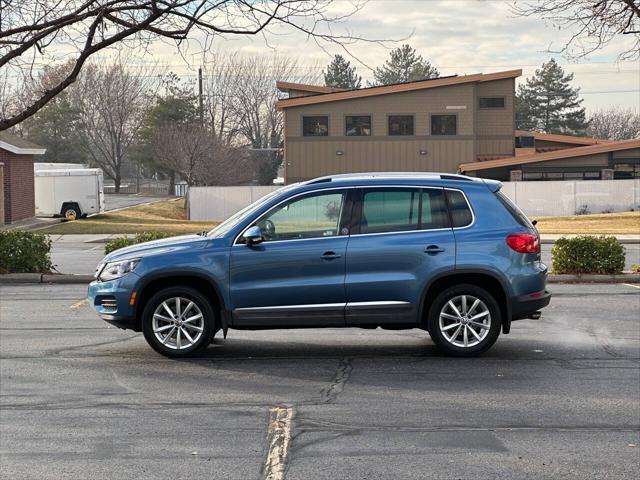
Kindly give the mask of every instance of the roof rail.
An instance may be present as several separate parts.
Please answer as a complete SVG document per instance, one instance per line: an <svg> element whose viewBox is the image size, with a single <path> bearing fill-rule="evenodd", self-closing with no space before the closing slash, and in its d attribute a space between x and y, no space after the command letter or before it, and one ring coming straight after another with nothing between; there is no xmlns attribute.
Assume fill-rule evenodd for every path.
<svg viewBox="0 0 640 480"><path fill-rule="evenodd" d="M474 180L466 176L461 175L445 174L441 174L440 177L443 180L453 180L468 181L472 181Z"/></svg>
<svg viewBox="0 0 640 480"><path fill-rule="evenodd" d="M324 177L322 178L321 178L308 182L309 185L321 183L325 183L330 182L332 181L332 177Z"/></svg>

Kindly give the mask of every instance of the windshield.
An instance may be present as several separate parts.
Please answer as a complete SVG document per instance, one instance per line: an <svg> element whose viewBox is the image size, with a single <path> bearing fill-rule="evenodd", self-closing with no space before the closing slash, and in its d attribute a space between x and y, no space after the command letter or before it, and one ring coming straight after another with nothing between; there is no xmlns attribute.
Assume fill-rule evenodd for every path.
<svg viewBox="0 0 640 480"><path fill-rule="evenodd" d="M253 203L240 210L207 233L207 236L213 238L220 238L224 236L239 224L245 216L258 209L266 202L282 192L291 188L298 184L293 184L288 186L280 188L262 197Z"/></svg>

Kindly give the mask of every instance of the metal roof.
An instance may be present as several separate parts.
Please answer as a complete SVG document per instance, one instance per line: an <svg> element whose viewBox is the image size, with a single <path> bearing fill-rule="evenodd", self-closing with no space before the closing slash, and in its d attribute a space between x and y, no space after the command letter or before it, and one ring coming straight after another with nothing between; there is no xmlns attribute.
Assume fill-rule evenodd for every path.
<svg viewBox="0 0 640 480"><path fill-rule="evenodd" d="M612 140L604 139L600 139L589 137L585 137L557 134L550 134L542 132L517 130L515 132L515 136L533 136L536 140L551 141L549 142L568 143L578 145L592 145L612 142Z"/></svg>
<svg viewBox="0 0 640 480"><path fill-rule="evenodd" d="M434 88L471 83L479 83L491 81L518 77L522 75L522 70L518 69L487 74L475 74L460 76L443 77L405 83L388 85L328 93L284 99L276 102L276 106L279 110L291 107L362 98Z"/></svg>

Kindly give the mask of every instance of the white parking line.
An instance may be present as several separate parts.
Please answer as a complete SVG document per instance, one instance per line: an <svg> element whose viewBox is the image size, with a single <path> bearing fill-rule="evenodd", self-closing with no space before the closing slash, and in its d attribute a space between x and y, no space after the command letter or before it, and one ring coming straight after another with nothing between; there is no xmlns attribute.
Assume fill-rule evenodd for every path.
<svg viewBox="0 0 640 480"><path fill-rule="evenodd" d="M69 308L74 310L79 308L84 305L88 305L88 299L84 299L70 306Z"/></svg>
<svg viewBox="0 0 640 480"><path fill-rule="evenodd" d="M289 447L291 431L291 423L293 412L293 408L281 407L275 407L270 409L270 413L267 439L269 449L264 466L262 478L266 480L283 480L284 476Z"/></svg>
<svg viewBox="0 0 640 480"><path fill-rule="evenodd" d="M629 284L627 283L623 283L623 285L638 289L640 289L640 285Z"/></svg>

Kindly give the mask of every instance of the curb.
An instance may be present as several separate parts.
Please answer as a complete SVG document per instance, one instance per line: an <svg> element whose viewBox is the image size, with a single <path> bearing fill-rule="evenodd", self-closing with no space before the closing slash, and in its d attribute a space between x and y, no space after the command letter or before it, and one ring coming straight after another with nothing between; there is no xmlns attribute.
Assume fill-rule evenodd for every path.
<svg viewBox="0 0 640 480"><path fill-rule="evenodd" d="M603 275L597 274L549 274L547 278L547 283L640 283L640 274L626 273L624 274Z"/></svg>
<svg viewBox="0 0 640 480"><path fill-rule="evenodd" d="M40 284L44 283L51 284L88 284L94 280L93 275L61 274L18 273L17 273L0 275L0 284ZM640 274L627 273L614 275L580 274L575 275L567 274L548 274L547 283L598 283L602 284L613 283L640 283Z"/></svg>
<svg viewBox="0 0 640 480"><path fill-rule="evenodd" d="M640 244L640 239L619 239L618 237L618 241L620 244L627 245L635 245ZM556 239L548 239L541 238L540 243L543 244L548 244L552 245L556 243ZM594 234L593 236L599 236Z"/></svg>
<svg viewBox="0 0 640 480"><path fill-rule="evenodd" d="M0 284L54 284L87 284L94 280L93 275L60 274L21 273L15 273L0 275Z"/></svg>

